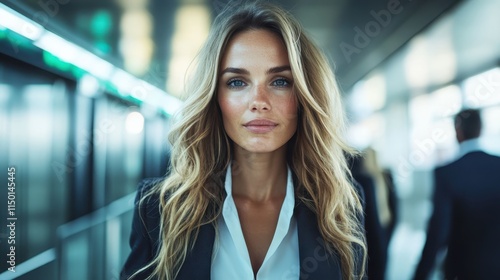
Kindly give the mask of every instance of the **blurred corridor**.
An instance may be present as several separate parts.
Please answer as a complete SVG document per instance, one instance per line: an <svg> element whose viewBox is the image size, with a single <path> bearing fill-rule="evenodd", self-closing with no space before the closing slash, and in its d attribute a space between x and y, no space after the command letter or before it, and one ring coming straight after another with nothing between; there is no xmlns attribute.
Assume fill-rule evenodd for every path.
<svg viewBox="0 0 500 280"><path fill-rule="evenodd" d="M167 170L169 151L167 137L174 114L182 104L184 81L188 80L191 63L207 35L214 16L225 7L227 0L123 0L107 1L59 0L27 1L2 0L0 5L0 171L1 193L0 226L0 279L118 279L119 271L129 252L128 242L135 189L142 178L163 176ZM425 242L427 222L432 212L433 168L456 159L458 152L452 117L463 108L480 108L484 126L480 142L487 152L500 155L500 34L497 30L500 25L500 1L488 0L440 1L382 0L372 1L274 0L295 15L330 59L342 89L350 124L346 138L355 149L373 148L378 153L378 164L391 172L398 204L396 226L388 247L387 280L411 280ZM12 260L10 237L15 232L15 256ZM7 228L9 218L17 217L15 231ZM444 279L438 265L432 279ZM15 208L7 208L7 200L15 202ZM8 189L9 182L14 182L16 189ZM16 272L9 271L13 261Z"/></svg>

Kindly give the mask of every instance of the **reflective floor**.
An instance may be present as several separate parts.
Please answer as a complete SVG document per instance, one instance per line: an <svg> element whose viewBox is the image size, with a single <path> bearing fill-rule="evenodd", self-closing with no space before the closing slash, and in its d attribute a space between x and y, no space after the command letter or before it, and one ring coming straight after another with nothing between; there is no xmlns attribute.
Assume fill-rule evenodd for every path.
<svg viewBox="0 0 500 280"><path fill-rule="evenodd" d="M386 276L386 280L408 280L413 278L413 275L420 259L420 255L424 245L426 237L425 231L427 222L432 210L430 199L432 193L429 189L416 195L401 198L400 203L400 221L396 228L388 249L389 258ZM430 280L442 279L440 272L437 268Z"/></svg>

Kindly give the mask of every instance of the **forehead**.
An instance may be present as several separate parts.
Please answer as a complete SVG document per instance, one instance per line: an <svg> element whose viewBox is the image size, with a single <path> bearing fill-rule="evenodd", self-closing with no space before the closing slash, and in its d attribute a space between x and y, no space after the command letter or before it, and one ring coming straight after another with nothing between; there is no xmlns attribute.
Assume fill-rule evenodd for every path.
<svg viewBox="0 0 500 280"><path fill-rule="evenodd" d="M280 36L273 32L262 29L258 29L256 30L248 30L235 34L230 40L223 55L221 63L221 68L230 67L239 67L246 68L256 66L273 67L285 65L289 65L289 61L286 47Z"/></svg>

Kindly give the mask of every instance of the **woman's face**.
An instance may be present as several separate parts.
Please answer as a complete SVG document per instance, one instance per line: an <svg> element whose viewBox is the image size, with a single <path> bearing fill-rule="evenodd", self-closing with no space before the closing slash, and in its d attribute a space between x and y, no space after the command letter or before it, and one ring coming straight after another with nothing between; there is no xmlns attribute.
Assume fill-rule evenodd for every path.
<svg viewBox="0 0 500 280"><path fill-rule="evenodd" d="M220 106L225 130L236 146L250 152L262 153L274 151L285 145L294 134L297 128L297 103L293 88L293 78L286 48L279 36L267 30L250 30L236 34L229 42L226 50L222 58L218 84L218 102Z"/></svg>

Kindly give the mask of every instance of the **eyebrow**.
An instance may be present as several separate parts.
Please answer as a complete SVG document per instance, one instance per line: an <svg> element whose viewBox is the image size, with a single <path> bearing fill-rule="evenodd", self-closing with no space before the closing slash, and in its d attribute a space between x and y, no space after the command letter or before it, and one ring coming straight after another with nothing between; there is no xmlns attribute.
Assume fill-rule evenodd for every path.
<svg viewBox="0 0 500 280"><path fill-rule="evenodd" d="M286 71L291 71L291 67L288 65L284 65L286 66L281 66L270 68L267 72L266 70L266 74L278 73Z"/></svg>
<svg viewBox="0 0 500 280"><path fill-rule="evenodd" d="M220 74L221 76L226 73L244 74L247 75L249 74L249 71L245 69L241 68L227 67L229 68L225 68Z"/></svg>
<svg viewBox="0 0 500 280"><path fill-rule="evenodd" d="M249 71L243 68L226 67L220 74L221 76L226 73L231 73L247 75L250 74ZM291 67L289 65L285 65L285 66L272 67L266 71L266 74L280 73L281 72L287 71L291 71Z"/></svg>

